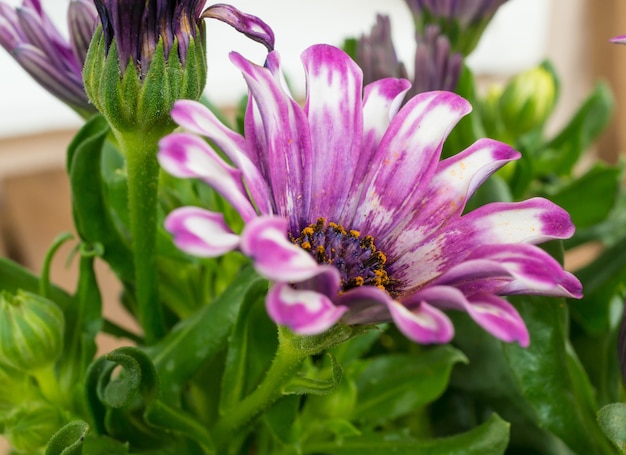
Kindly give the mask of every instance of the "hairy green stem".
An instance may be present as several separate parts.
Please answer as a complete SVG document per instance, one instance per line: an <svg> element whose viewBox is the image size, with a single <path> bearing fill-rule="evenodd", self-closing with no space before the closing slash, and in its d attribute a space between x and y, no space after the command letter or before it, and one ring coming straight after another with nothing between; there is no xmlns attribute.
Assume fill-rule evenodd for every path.
<svg viewBox="0 0 626 455"><path fill-rule="evenodd" d="M283 395L286 387L298 372L303 362L308 356L318 354L329 348L349 339L357 333L349 327L337 325L323 334L315 336L302 336L294 334L284 327L279 327L278 336L279 343L276 354L265 377L256 390L226 412L217 422L211 431L219 454L224 453L235 432L265 411Z"/></svg>
<svg viewBox="0 0 626 455"><path fill-rule="evenodd" d="M163 314L158 294L157 257L156 245L158 185L159 165L156 157L158 140L162 136L138 131L128 131L117 135L126 158L128 181L128 203L135 270L135 291L138 308L138 320L144 332L146 344L152 344L161 338L165 333Z"/></svg>

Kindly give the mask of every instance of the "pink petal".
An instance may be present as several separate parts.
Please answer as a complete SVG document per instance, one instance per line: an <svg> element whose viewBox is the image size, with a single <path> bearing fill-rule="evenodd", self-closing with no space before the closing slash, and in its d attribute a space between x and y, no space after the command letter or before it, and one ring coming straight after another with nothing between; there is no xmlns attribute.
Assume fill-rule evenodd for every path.
<svg viewBox="0 0 626 455"><path fill-rule="evenodd" d="M243 219L247 221L257 216L254 208L248 199L247 192L241 180L241 172L225 163L203 140L196 136L185 133L173 133L160 140L158 158L159 162L164 169L174 176L186 178L200 178L224 196L241 215Z"/></svg>
<svg viewBox="0 0 626 455"><path fill-rule="evenodd" d="M267 296L266 303L268 314L276 323L287 326L296 333L307 335L313 335L321 333L333 326L348 309L344 307L336 307L328 297L315 291L294 289L288 283L277 283L270 290Z"/></svg>
<svg viewBox="0 0 626 455"><path fill-rule="evenodd" d="M431 305L443 309L455 309L467 312L474 321L494 336L508 342L516 341L523 347L527 347L529 343L529 336L524 322L515 308L505 300L499 297L485 293L471 296L470 300L458 289L448 286L431 286L421 290L417 293L402 302L408 306L417 305L422 306L425 301Z"/></svg>
<svg viewBox="0 0 626 455"><path fill-rule="evenodd" d="M425 92L417 95L406 104L392 120L373 158L364 185L366 189L361 201L353 227L376 237L388 232L417 208L416 202L424 195L438 164L444 141L455 124L472 109L469 103L458 95L448 92Z"/></svg>
<svg viewBox="0 0 626 455"><path fill-rule="evenodd" d="M230 53L231 61L242 71L251 94L259 111L263 126L266 145L256 151L268 154L260 159L268 164L261 166L261 171L271 174L270 185L278 214L289 218L292 226L304 225L304 220L298 218L308 213L310 198L311 166L311 140L306 117L302 109L283 90L280 83L269 69L252 64L237 53ZM276 51L268 54L268 59L277 57ZM257 135L257 141L262 135Z"/></svg>
<svg viewBox="0 0 626 455"><path fill-rule="evenodd" d="M239 244L239 236L233 233L226 224L221 213L211 212L200 208L188 206L176 209L169 214L165 221L165 227L173 236L174 243L181 250L193 255L203 257L217 257L237 248Z"/></svg>
<svg viewBox="0 0 626 455"><path fill-rule="evenodd" d="M177 100L170 114L175 122L189 131L208 137L221 149L242 173L246 183L257 206L262 214L272 214L272 209L267 186L259 171L250 158L249 146L245 139L222 124L219 120L210 110L200 103L192 100Z"/></svg>
<svg viewBox="0 0 626 455"><path fill-rule="evenodd" d="M422 302L414 308L410 310L399 302L393 300L389 303L388 307L394 322L400 331L408 338L416 342L424 344L441 343L447 343L454 337L454 328L451 322L445 314L436 308L425 302Z"/></svg>
<svg viewBox="0 0 626 455"><path fill-rule="evenodd" d="M311 278L319 273L319 265L306 251L288 240L287 235L288 222L285 218L274 216L263 216L254 219L247 223L241 235L241 249L243 253L253 258L255 269L262 275L274 281L289 282L300 282Z"/></svg>
<svg viewBox="0 0 626 455"><path fill-rule="evenodd" d="M361 96L362 84L362 71L347 54L334 46L324 45L316 45L307 49L302 55L307 81L307 95L305 109L309 125L311 137L312 186L311 191L311 219L322 217L337 221L352 184L354 171L359 160L363 130L363 121Z"/></svg>

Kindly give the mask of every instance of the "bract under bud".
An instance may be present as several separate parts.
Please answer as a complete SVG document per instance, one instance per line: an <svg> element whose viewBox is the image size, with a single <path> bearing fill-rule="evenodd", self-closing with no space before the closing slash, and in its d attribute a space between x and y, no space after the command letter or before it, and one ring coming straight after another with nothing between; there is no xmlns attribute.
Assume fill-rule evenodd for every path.
<svg viewBox="0 0 626 455"><path fill-rule="evenodd" d="M62 352L65 320L61 309L53 302L38 295L19 290L15 296L6 292L0 293L0 361L24 372L36 372L53 365Z"/></svg>
<svg viewBox="0 0 626 455"><path fill-rule="evenodd" d="M505 88L499 103L501 118L507 132L514 135L523 134L544 124L555 106L557 86L553 74L542 66L540 66L516 75Z"/></svg>

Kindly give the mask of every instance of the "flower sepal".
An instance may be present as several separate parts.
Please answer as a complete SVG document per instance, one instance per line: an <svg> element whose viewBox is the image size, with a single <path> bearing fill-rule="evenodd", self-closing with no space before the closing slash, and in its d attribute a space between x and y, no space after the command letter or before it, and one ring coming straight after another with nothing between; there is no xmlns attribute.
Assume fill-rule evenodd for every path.
<svg viewBox="0 0 626 455"><path fill-rule="evenodd" d="M168 133L175 126L169 114L176 99L198 99L201 95L205 85L207 66L203 43L203 31L197 32L197 39L190 37L186 49L186 61L182 64L178 50L178 43L175 42L167 58L164 51L163 41L159 40L148 70L140 70L130 63L122 69L115 38L107 50L105 35L98 29L90 46L83 72L83 76L86 92L90 100L105 117L111 126L119 132L135 131Z"/></svg>

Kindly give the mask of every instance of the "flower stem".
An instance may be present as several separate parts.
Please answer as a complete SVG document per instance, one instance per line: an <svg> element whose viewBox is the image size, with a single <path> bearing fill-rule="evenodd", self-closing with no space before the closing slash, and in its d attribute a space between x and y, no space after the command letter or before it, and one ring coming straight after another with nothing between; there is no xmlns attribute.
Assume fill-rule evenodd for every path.
<svg viewBox="0 0 626 455"><path fill-rule="evenodd" d="M138 309L138 316L139 322L144 332L146 344L153 344L165 334L165 328L163 314L158 295L157 256L156 248L158 183L159 167L157 159L157 143L161 136L139 131L126 131L117 135L127 161L128 187L128 203L135 270L135 290Z"/></svg>
<svg viewBox="0 0 626 455"><path fill-rule="evenodd" d="M64 407L68 405L69 399L67 392L61 389L55 370L54 364L53 364L37 370L30 373L36 379L39 389L44 398L46 398L50 403Z"/></svg>
<svg viewBox="0 0 626 455"><path fill-rule="evenodd" d="M264 379L254 392L249 395L220 418L214 427L212 432L218 451L223 449L226 444L230 441L236 431L265 410L281 397L283 388L295 375L309 353L299 349L292 343L292 339L281 326L279 330L279 344L276 354Z"/></svg>
<svg viewBox="0 0 626 455"><path fill-rule="evenodd" d="M278 334L278 346L276 354L264 379L255 390L221 417L212 429L212 434L219 454L225 451L228 442L232 440L235 432L273 405L283 394L284 389L298 372L303 362L308 356L317 354L350 338L356 334L350 328L343 326L336 326L323 334L315 336L302 336L294 334L284 327L279 327Z"/></svg>

